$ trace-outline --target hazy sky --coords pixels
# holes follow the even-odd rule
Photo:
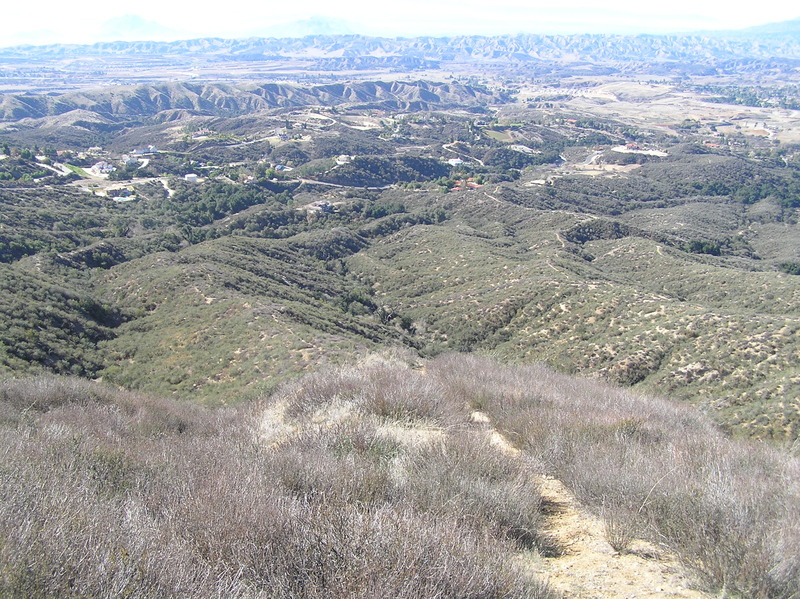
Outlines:
[[[261,1],[245,5],[233,3],[228,11],[224,2],[199,2],[194,4],[173,0],[138,0],[134,2],[115,2],[88,0],[72,4],[50,0],[39,0],[33,5],[22,2],[11,2],[4,6],[0,46],[26,42],[42,43],[67,41],[89,43],[102,38],[125,37],[120,29],[104,25],[109,19],[135,13],[168,29],[159,36],[165,39],[198,36],[237,36],[254,34],[266,28],[315,16],[338,18],[353,24],[354,32],[381,35],[427,35],[531,33],[664,33],[708,29],[738,28],[798,18],[800,11],[785,0],[762,0],[756,4],[701,0],[671,0],[664,2],[647,2],[640,0],[607,0],[601,3],[585,0],[569,0],[559,3],[548,0],[439,0],[374,1],[370,0],[296,0],[292,2]]]

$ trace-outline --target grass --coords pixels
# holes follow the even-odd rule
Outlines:
[[[90,176],[83,168],[76,166],[68,164],[65,164],[66,168],[84,178],[89,178]]]
[[[501,465],[490,455],[483,459],[481,441],[469,435],[440,451],[405,445],[382,432],[388,422],[409,423],[407,415],[399,422],[374,407],[369,399],[376,388],[400,383],[392,366],[369,367],[350,389],[334,376],[328,398],[314,376],[284,388],[271,400],[279,403],[292,396],[298,409],[285,425],[297,431],[275,445],[261,423],[262,411],[256,407],[212,411],[190,404],[131,395],[78,380],[53,378],[3,382],[0,386],[0,449],[5,457],[0,472],[0,596],[273,597],[421,597],[554,598],[544,585],[513,564],[519,541],[535,524],[535,514],[515,505],[523,493],[528,507],[536,508],[536,498],[524,484],[525,468]],[[354,392],[363,399],[356,418],[318,420],[330,399]],[[431,470],[448,471],[454,487],[449,495],[427,483]],[[446,426],[447,418],[436,411],[423,414],[430,425]],[[487,481],[463,497],[476,475]]]
[[[492,130],[486,129],[482,132],[486,135],[491,139],[495,141],[510,143],[510,142],[514,141],[514,137],[510,133],[508,130]]]
[[[734,596],[761,597],[794,597],[800,590],[800,538],[796,520],[800,509],[800,488],[797,484],[798,459],[766,445],[727,439],[706,418],[689,408],[653,398],[642,398],[595,381],[558,375],[541,367],[508,368],[478,357],[443,356],[427,367],[431,376],[443,382],[453,397],[476,397],[498,427],[531,459],[541,461],[549,473],[565,482],[584,503],[606,518],[608,539],[619,551],[629,548],[632,538],[646,538],[675,552],[685,566],[698,572],[709,589],[721,589]]]

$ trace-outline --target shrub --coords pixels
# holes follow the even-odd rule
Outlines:
[[[595,381],[559,375],[538,366],[510,368],[472,356],[440,356],[427,369],[437,379],[451,382],[449,392],[458,397],[476,397],[498,427],[531,457],[543,461],[549,473],[561,479],[587,506],[606,516],[610,543],[623,550],[634,537],[643,537],[671,548],[685,564],[702,575],[708,586],[748,597],[794,597],[800,592],[800,534],[797,522],[800,511],[799,460],[771,446],[727,439],[709,420],[691,408],[652,398],[642,398]]]
[[[354,408],[357,419],[321,420],[312,400],[326,401],[350,392],[355,397],[376,386],[389,367],[385,363],[366,368],[366,378],[344,368],[327,383],[314,374],[285,389],[274,400],[297,399],[298,418],[287,425],[296,432],[276,444],[268,444],[257,432],[262,407],[213,411],[188,404],[121,393],[87,382],[50,378],[5,382],[0,395],[0,455],[0,597],[335,597],[552,598],[545,585],[513,566],[514,544],[507,540],[488,512],[478,521],[468,517],[470,502],[454,496],[451,509],[423,510],[395,481],[398,462],[410,450],[380,431],[385,418]]]

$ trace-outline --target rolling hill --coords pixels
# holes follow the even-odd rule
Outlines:
[[[584,36],[389,40],[354,36],[322,36],[300,40],[215,40],[2,50],[0,60],[17,61],[0,102],[0,520],[0,596],[399,597],[582,599],[751,597],[794,599],[800,590],[798,438],[800,434],[800,113],[796,109],[796,39],[782,35],[762,46],[744,38]],[[199,66],[196,81],[166,81],[188,61]],[[433,72],[433,81],[391,72],[408,65]],[[35,73],[64,73],[77,64],[64,83]],[[87,51],[98,70],[85,70]]]
[[[537,362],[696,404],[732,433],[789,442],[800,435],[798,352],[800,244],[797,226],[800,186],[796,155],[760,135],[747,136],[723,121],[686,121],[637,129],[625,122],[510,100],[502,93],[458,83],[357,82],[317,86],[164,84],[38,96],[6,96],[6,107],[18,102],[43,117],[9,122],[2,132],[10,155],[1,161],[3,316],[6,323],[0,365],[8,375],[45,371],[99,378],[126,388],[213,403],[241,402],[321,364],[342,362],[387,344],[407,347],[426,357],[449,351],[490,353],[516,364]],[[88,168],[97,160],[114,160],[155,142],[159,146],[106,178],[57,161],[71,160]],[[50,139],[85,149],[40,154],[13,144]],[[48,119],[64,119],[78,109],[83,122],[47,127]],[[90,128],[89,115],[119,129]],[[574,104],[587,106],[579,88]],[[723,139],[716,126],[733,131]]]
[[[274,109],[310,106],[336,106],[342,104],[398,111],[440,109],[460,107],[480,107],[499,103],[504,97],[500,94],[456,83],[416,82],[379,82],[358,82],[305,87],[284,84],[268,83],[256,86],[231,86],[215,84],[174,83],[81,92],[52,96],[0,95],[0,120],[13,122],[25,119],[35,119],[73,114],[75,121],[85,120],[87,114],[114,121],[148,118],[169,110],[184,110],[196,115],[225,115],[230,116]]]

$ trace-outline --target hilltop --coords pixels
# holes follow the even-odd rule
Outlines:
[[[456,83],[418,82],[357,82],[306,87],[283,84],[273,84],[229,86],[216,84],[173,83],[132,87],[117,87],[112,90],[100,90],[33,97],[22,95],[0,95],[0,120],[14,122],[26,119],[74,115],[72,122],[122,122],[129,126],[135,121],[174,111],[187,111],[194,115],[233,116],[278,108],[293,108],[311,106],[335,107],[344,104],[352,108],[366,108],[399,111],[411,111],[488,106],[501,103],[505,98],[503,94]]]
[[[535,367],[510,368],[476,357],[448,355],[426,363],[409,354],[385,352],[353,365],[318,370],[241,409],[206,410],[190,403],[144,397],[77,380],[45,377],[0,385],[0,441],[7,471],[2,484],[8,499],[0,516],[0,528],[6,541],[0,548],[0,592],[12,595],[62,596],[72,592],[95,597],[123,591],[140,597],[252,597],[336,596],[341,597],[580,597],[607,599],[631,596],[703,599],[723,595],[789,597],[798,592],[798,530],[792,523],[798,510],[797,461],[764,445],[729,441],[694,410]]]

